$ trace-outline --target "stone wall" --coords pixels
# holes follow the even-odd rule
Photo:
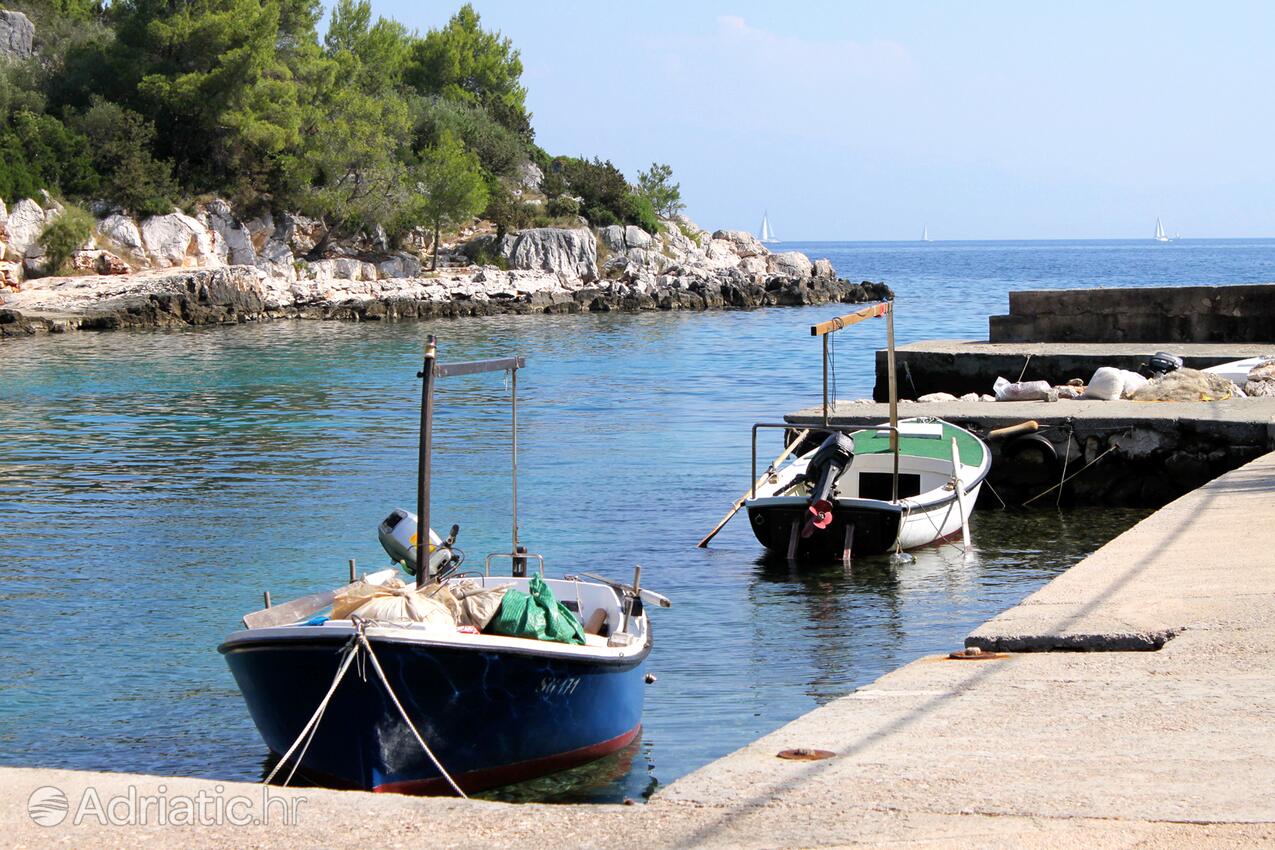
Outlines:
[[[1008,315],[990,317],[988,339],[992,342],[1136,342],[1168,344],[1194,342],[1262,343],[1275,342],[1275,284],[1237,285],[1118,288],[1010,292]]]

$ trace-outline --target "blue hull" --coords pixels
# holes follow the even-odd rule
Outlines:
[[[378,659],[408,715],[445,768],[466,792],[495,787],[566,769],[620,750],[639,734],[644,695],[644,651],[620,660],[551,657],[531,651],[485,650],[370,637]],[[363,681],[355,664],[336,691],[299,770],[313,780],[340,787],[413,793],[450,793],[449,787],[406,727],[372,669]],[[346,635],[316,636],[312,638],[231,639],[221,648],[266,745],[277,754],[285,753],[299,735],[336,676]]]

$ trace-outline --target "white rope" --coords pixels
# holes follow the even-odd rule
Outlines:
[[[415,737],[417,741],[432,761],[435,767],[461,798],[469,799],[445,769],[421,736],[399,701],[381,667],[369,641],[360,629],[357,636],[360,643],[366,650],[376,672],[399,713]]]
[[[287,762],[302,741],[306,739],[306,745],[283,784],[285,787],[290,782],[313,738],[312,730],[317,731],[318,724],[338,686],[343,679],[357,653],[358,644],[353,636],[345,645],[343,660],[327,693],[298,737],[262,783],[268,785]]]
[[[306,742],[283,784],[284,788],[289,784],[314,738],[320,721],[337,688],[358,655],[359,647],[364,648],[388,695],[415,738],[439,772],[461,798],[469,799],[445,769],[418,731],[395,694],[364,632],[362,623],[356,623],[356,634],[344,645],[344,657],[333,681],[323,699],[297,738],[263,782],[269,785],[300,745]]]

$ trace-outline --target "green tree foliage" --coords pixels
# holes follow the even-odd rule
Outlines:
[[[49,273],[56,274],[64,270],[75,252],[91,238],[94,221],[92,215],[78,207],[67,204],[61,214],[46,225],[38,238],[39,243],[44,250]]]
[[[392,234],[425,222],[439,231],[481,211],[503,232],[552,216],[585,215],[595,225],[623,222],[654,230],[660,213],[681,208],[668,166],[653,165],[635,190],[611,162],[551,156],[534,144],[519,52],[501,33],[484,29],[474,8],[466,3],[442,28],[418,36],[396,21],[375,17],[370,0],[332,0],[328,30],[321,36],[322,0],[11,0],[37,24],[37,58],[0,63],[0,196],[12,200],[47,190],[80,200],[105,200],[144,218],[208,193],[228,197],[243,212],[294,210],[321,218],[328,233],[314,251],[321,254],[334,234],[383,226]],[[532,208],[513,189],[528,159],[545,171],[546,207]]]
[[[36,196],[41,189],[69,195],[90,196],[98,189],[98,176],[93,166],[88,140],[51,115],[21,111],[9,117],[0,132],[0,196],[9,201]]]
[[[423,223],[431,227],[434,234],[431,268],[437,269],[438,245],[442,228],[461,224],[482,212],[487,202],[487,190],[477,157],[471,152],[466,151],[461,143],[449,134],[444,134],[438,145],[423,152],[421,160],[413,175],[417,196],[409,214],[412,224]]]
[[[76,122],[76,126],[87,138],[91,145],[94,166],[101,177],[100,189],[103,194],[132,214],[145,217],[170,212],[176,201],[179,192],[169,162],[155,159],[150,151],[155,130],[141,115],[116,104],[97,98],[92,105]]]
[[[302,119],[294,73],[278,50],[281,18],[280,0],[126,0],[121,5],[115,52],[121,102],[149,117],[155,125],[157,155],[172,159],[184,184],[195,191],[227,190],[240,199],[268,189],[271,156],[298,145]]]
[[[438,98],[418,98],[415,104],[415,137],[414,144],[417,149],[435,146],[444,133],[450,133],[477,155],[484,170],[490,177],[513,179],[517,176],[521,165],[528,160],[527,145],[521,137],[497,121],[481,107]]]
[[[672,169],[668,164],[653,163],[649,171],[638,173],[639,193],[649,201],[655,212],[666,218],[673,218],[685,208],[680,196],[680,184],[671,182]]]
[[[482,30],[478,13],[467,2],[449,21],[443,29],[432,31],[414,44],[406,78],[408,84],[421,95],[436,95],[450,100],[480,106],[499,123],[530,141],[532,137],[531,118],[525,107],[526,90],[521,83],[522,65],[519,53],[501,33]]]
[[[313,62],[306,89],[312,94],[303,106],[306,117],[300,148],[285,169],[293,185],[285,197],[301,211],[320,218],[328,227],[324,238],[314,251],[321,253],[332,235],[343,230],[390,225],[402,217],[404,206],[410,199],[403,189],[407,176],[405,160],[411,127],[406,101],[390,92],[372,64],[392,62],[395,55],[405,55],[405,49],[392,48],[391,41],[407,36],[382,20],[372,23],[368,3],[342,0],[335,6],[323,54]]]

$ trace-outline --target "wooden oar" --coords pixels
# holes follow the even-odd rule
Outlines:
[[[750,495],[766,481],[773,470],[788,457],[791,452],[808,436],[810,429],[804,429],[796,435],[795,439],[772,461],[767,470],[757,481],[754,486],[735,501],[731,509],[713,529],[697,544],[697,548],[706,548],[710,540],[716,536],[741,508]]]

